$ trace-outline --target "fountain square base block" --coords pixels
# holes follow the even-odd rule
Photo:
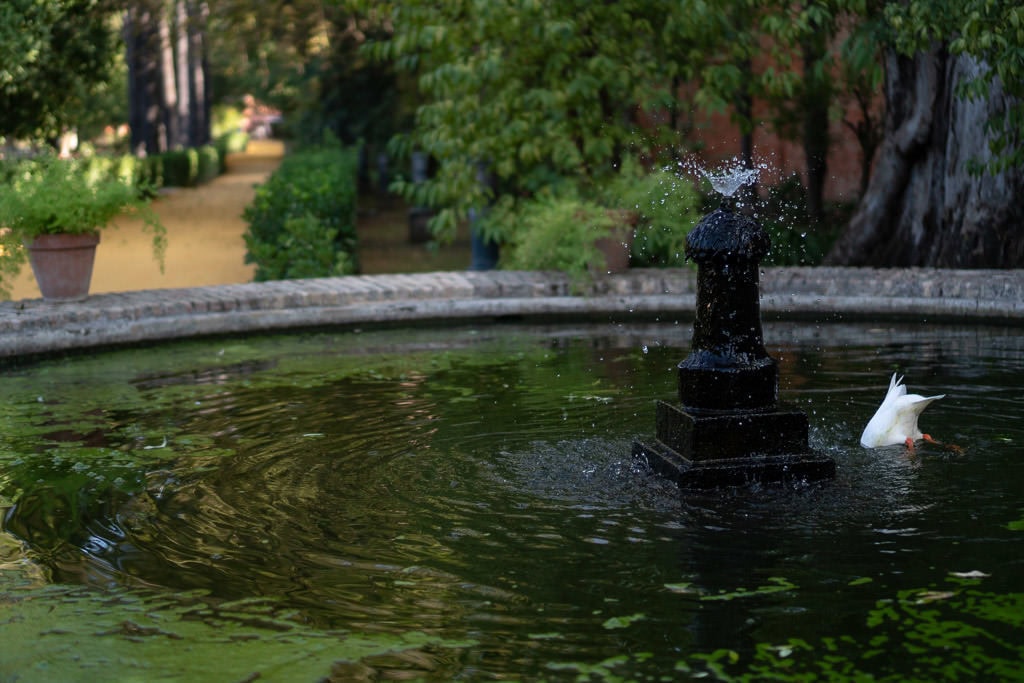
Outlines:
[[[736,411],[692,412],[659,400],[656,410],[656,439],[651,442],[635,441],[632,456],[645,461],[658,474],[674,481],[682,488],[707,488],[764,483],[815,481],[835,477],[835,463],[831,458],[808,447],[808,420],[803,412],[780,405],[764,411]]]

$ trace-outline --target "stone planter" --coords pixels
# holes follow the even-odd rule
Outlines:
[[[59,302],[80,301],[88,296],[96,250],[99,240],[99,233],[65,234],[43,235],[26,242],[31,267],[43,298],[48,301]]]

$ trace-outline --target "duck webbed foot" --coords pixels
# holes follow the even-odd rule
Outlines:
[[[923,434],[922,439],[926,442],[957,454],[962,454],[963,450],[960,446],[943,442],[937,441],[927,434]]]

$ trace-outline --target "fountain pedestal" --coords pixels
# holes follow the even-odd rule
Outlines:
[[[778,403],[778,368],[764,348],[759,309],[758,264],[770,248],[770,239],[757,222],[724,206],[704,217],[687,238],[686,255],[698,264],[697,308],[691,354],[678,365],[679,406],[660,400],[656,407],[656,440],[634,443],[633,456],[647,462],[653,470],[687,488],[704,488],[762,482],[817,480],[835,476],[834,460],[808,447],[808,422],[805,413]]]

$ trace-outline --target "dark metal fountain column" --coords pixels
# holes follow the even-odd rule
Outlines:
[[[778,404],[778,367],[764,348],[759,305],[759,263],[771,247],[769,237],[754,219],[734,212],[726,204],[704,217],[687,238],[686,255],[698,264],[697,306],[691,354],[679,364],[679,406],[659,400],[656,409],[656,440],[634,444],[634,457],[646,460],[654,470],[685,487],[702,488],[760,482],[815,480],[835,476],[835,461],[808,447],[808,421],[804,412]]]

